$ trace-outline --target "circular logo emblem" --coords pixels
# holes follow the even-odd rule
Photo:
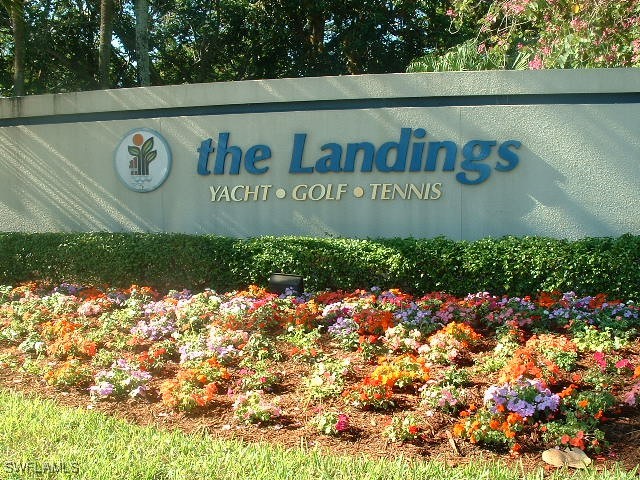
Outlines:
[[[169,145],[159,133],[150,129],[142,128],[131,131],[122,139],[115,152],[115,168],[119,177],[126,186],[132,190],[139,192],[150,192],[161,186],[170,173],[172,159]]]

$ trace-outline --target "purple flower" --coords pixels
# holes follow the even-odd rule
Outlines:
[[[450,406],[454,406],[459,402],[452,394],[450,390],[446,389],[442,389],[440,393],[440,397],[438,401],[438,406],[442,408]]]
[[[534,414],[536,410],[535,406],[523,400],[516,398],[514,398],[507,403],[507,408],[509,411],[517,413],[523,417],[530,417]]]
[[[509,383],[499,386],[494,385],[488,388],[484,396],[484,402],[489,405],[489,408],[492,413],[498,413],[498,406],[504,406],[507,411],[517,413],[526,418],[534,416],[537,412],[541,412],[545,411],[554,412],[558,409],[560,402],[560,397],[556,394],[551,393],[549,389],[544,387],[540,380],[521,379],[515,382]]]
[[[184,363],[192,360],[196,360],[202,358],[207,358],[210,356],[210,352],[205,349],[204,342],[197,341],[199,342],[189,342],[179,347],[180,359],[180,363]]]
[[[125,369],[123,370],[129,369],[129,365],[125,358],[120,358],[115,362],[115,366],[121,369]]]
[[[177,328],[174,320],[166,316],[161,316],[159,317],[149,318],[145,320],[140,320],[137,325],[132,328],[130,332],[134,335],[137,335],[150,340],[158,340],[169,337],[173,333],[175,332]]]
[[[330,334],[338,336],[345,336],[357,331],[358,327],[356,323],[353,319],[346,317],[341,316],[336,319],[335,323],[329,326],[327,330]]]
[[[106,397],[110,395],[114,392],[114,385],[105,381],[103,381],[98,384],[90,387],[89,390],[91,394],[100,396],[101,397]]]
[[[560,400],[560,396],[556,394],[542,395],[543,394],[536,396],[535,400],[537,403],[537,410],[540,411],[547,409],[553,412],[557,410],[559,406]]]
[[[137,380],[147,381],[151,380],[152,376],[151,374],[145,371],[137,370],[135,370],[130,372],[131,378]]]

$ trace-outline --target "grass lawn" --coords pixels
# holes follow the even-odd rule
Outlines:
[[[560,470],[550,474],[541,469],[526,473],[515,464],[470,464],[453,468],[436,461],[411,461],[401,458],[391,461],[325,455],[313,449],[289,450],[265,444],[248,444],[238,441],[215,440],[206,436],[132,425],[96,412],[62,407],[52,401],[33,398],[9,391],[0,391],[0,479],[155,479],[364,479],[476,479],[563,478],[624,479],[638,478],[638,471],[626,472],[621,469],[605,470],[590,469],[576,473]]]

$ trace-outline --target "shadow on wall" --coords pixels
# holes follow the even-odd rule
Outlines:
[[[29,127],[10,127],[0,130],[0,165],[2,169],[3,183],[10,192],[1,195],[0,214],[3,219],[3,231],[94,231],[109,230],[156,231],[161,230],[137,213],[135,209],[119,200],[116,195],[105,186],[95,174],[95,161],[90,146],[84,145],[82,149],[83,159],[72,161],[73,155],[56,150],[44,136],[38,136]],[[83,126],[79,131],[88,135],[89,128]],[[106,148],[98,143],[94,148]]]
[[[469,226],[462,238],[475,239],[487,236],[520,235],[539,235],[563,238],[580,238],[586,236],[615,236],[627,233],[640,233],[640,222],[627,212],[640,210],[640,165],[636,160],[640,155],[638,140],[640,125],[636,122],[623,122],[623,118],[634,118],[630,112],[638,108],[634,105],[556,105],[552,110],[545,106],[526,105],[509,107],[517,126],[495,126],[500,129],[498,136],[508,135],[522,139],[523,146],[519,152],[521,160],[518,168],[509,176],[496,176],[497,185],[487,191],[489,198],[482,198],[479,191],[464,189],[464,203],[469,206],[461,223]],[[497,116],[503,107],[484,107],[481,115],[486,119]],[[474,221],[488,208],[492,213],[482,225]],[[467,117],[475,116],[478,112],[469,112]],[[480,121],[476,124],[492,124]]]

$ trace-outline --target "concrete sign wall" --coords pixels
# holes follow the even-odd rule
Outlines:
[[[640,233],[640,71],[636,69],[607,70],[402,74],[274,80],[127,89],[0,99],[0,219],[2,231],[155,231],[220,234],[233,236],[290,235],[362,237],[446,237],[471,240],[487,236],[540,235],[569,238]]]

